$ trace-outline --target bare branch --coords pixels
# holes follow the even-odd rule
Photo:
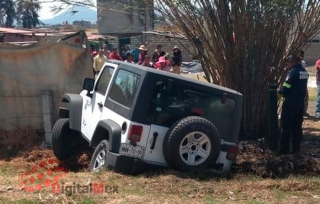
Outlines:
[[[316,0],[253,0],[249,1],[243,0],[232,1],[228,0],[156,0],[157,9],[169,20],[170,24],[175,26],[177,31],[182,33],[186,36],[197,51],[207,77],[208,81],[235,89],[244,94],[243,133],[250,137],[260,137],[266,132],[266,125],[265,120],[267,112],[268,98],[268,84],[270,80],[270,67],[276,67],[276,81],[280,84],[285,78],[285,70],[284,57],[290,53],[297,53],[307,45],[309,39],[316,35],[320,28],[320,3]]]

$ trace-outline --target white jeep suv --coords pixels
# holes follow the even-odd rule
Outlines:
[[[235,91],[215,85],[198,81],[185,77],[133,64],[114,60],[109,60],[104,66],[96,80],[87,78],[84,82],[83,91],[79,94],[65,94],[61,101],[66,103],[66,108],[59,108],[59,120],[54,124],[52,139],[52,146],[55,156],[60,160],[65,160],[71,157],[80,146],[82,136],[90,147],[95,148],[89,167],[92,172],[102,168],[112,167],[118,171],[131,173],[140,171],[147,164],[165,166],[182,171],[187,171],[205,168],[218,168],[225,173],[229,172],[232,164],[236,158],[238,150],[237,144],[238,140],[242,108],[242,95]]]

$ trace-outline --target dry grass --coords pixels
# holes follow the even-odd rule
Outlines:
[[[240,144],[240,153],[234,170],[233,177],[228,179],[219,177],[215,172],[209,171],[194,173],[182,173],[167,169],[148,171],[142,174],[134,176],[121,174],[109,170],[98,173],[88,173],[87,168],[90,157],[90,152],[86,152],[71,159],[67,167],[70,171],[58,181],[64,185],[86,185],[90,183],[99,182],[112,187],[117,186],[117,192],[111,192],[102,194],[86,193],[72,193],[68,192],[53,194],[51,188],[42,188],[41,192],[33,193],[25,192],[19,188],[19,176],[42,161],[47,161],[54,158],[52,151],[43,149],[35,148],[20,154],[10,160],[0,160],[0,203],[71,203],[87,204],[92,203],[182,203],[208,203],[263,204],[272,203],[282,204],[291,203],[320,203],[320,151],[319,122],[308,116],[304,122],[304,133],[305,137],[302,146],[303,153],[299,156],[278,156],[260,146],[256,141],[248,141]],[[314,103],[310,102],[308,111],[313,112]],[[313,91],[309,97],[313,97]],[[281,174],[279,168],[283,170]]]
[[[315,88],[310,88],[308,89],[309,97],[309,103],[316,102],[317,94],[317,89]]]
[[[0,181],[0,202],[7,203],[160,203],[245,203],[318,203],[320,198],[319,183],[320,179],[316,177],[290,177],[286,179],[264,179],[251,175],[245,175],[239,174],[230,180],[216,178],[208,176],[206,180],[201,180],[193,178],[188,178],[183,174],[168,170],[167,171],[155,173],[148,173],[137,176],[131,176],[119,174],[111,171],[106,171],[101,173],[93,174],[86,172],[77,173],[71,172],[60,181],[71,185],[74,182],[84,185],[90,181],[95,182],[102,182],[106,185],[117,186],[119,192],[115,193],[95,194],[91,193],[79,194],[78,193],[52,194],[50,189],[45,189],[37,193],[29,193],[21,191],[16,184],[16,178],[19,174],[13,173],[8,175],[8,173],[0,173]]]
[[[307,70],[310,76],[315,76],[316,74],[316,70],[314,66],[309,66],[308,65]]]
[[[234,175],[231,179],[221,178],[211,171],[207,171],[196,173],[182,173],[171,170],[146,171],[145,173],[135,176],[126,175],[114,172],[110,170],[94,174],[87,171],[87,166],[90,156],[86,153],[74,158],[74,164],[70,166],[71,171],[64,177],[58,181],[67,185],[75,184],[86,185],[91,182],[100,182],[110,186],[116,186],[119,191],[101,194],[85,193],[67,193],[53,194],[51,188],[43,188],[39,193],[31,193],[20,190],[18,177],[24,172],[42,161],[47,161],[54,158],[51,150],[36,149],[23,153],[9,161],[0,161],[0,203],[117,203],[205,203],[246,203],[250,204],[259,203],[320,203],[320,177],[316,176],[320,168],[313,163],[309,163],[313,168],[305,168],[306,173],[300,172],[296,172],[293,168],[288,168],[286,176],[282,178],[265,177],[259,173],[265,170],[267,165],[263,165],[261,162],[265,156],[270,163],[277,161],[282,161],[275,166],[285,166],[293,160],[299,160],[299,158],[290,156],[285,157],[271,156],[263,152],[260,148],[250,143],[245,146],[253,151],[241,151],[238,160]],[[306,131],[307,137],[303,144],[303,151],[310,150],[305,158],[318,162],[319,158],[319,122],[310,118],[305,121],[304,126]],[[243,161],[245,157],[252,167],[259,167],[261,171],[246,171]],[[74,168],[77,163],[79,168]],[[305,165],[301,163],[299,167]]]

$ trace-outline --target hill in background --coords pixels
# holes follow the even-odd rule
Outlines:
[[[50,19],[40,20],[46,25],[51,25],[62,24],[67,21],[70,25],[71,24],[75,21],[89,21],[93,24],[96,24],[97,20],[97,11],[87,7],[76,6],[71,10],[71,9],[63,11],[62,13]],[[76,11],[78,11],[74,13],[70,11]]]

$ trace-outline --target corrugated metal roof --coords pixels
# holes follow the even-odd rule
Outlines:
[[[0,33],[10,33],[21,34],[25,34],[32,33],[32,31],[25,30],[21,30],[13,28],[10,28],[0,27]]]
[[[103,39],[106,39],[104,36],[96,34],[87,34],[88,39],[90,40],[101,39],[99,38]]]
[[[0,33],[6,33],[19,34],[31,36],[31,35],[40,36],[61,36],[68,35],[78,32],[76,31],[55,31],[51,29],[37,29],[23,30],[12,28],[10,28],[0,27]]]
[[[44,33],[39,32],[33,33],[27,33],[24,35],[30,35],[41,36],[45,36],[52,37],[61,36],[68,35],[76,33],[76,31],[74,32],[62,32],[52,33],[48,33],[44,32]]]
[[[174,38],[181,38],[185,39],[187,38],[183,35],[177,33],[173,33],[169,31],[144,31],[142,32],[146,34],[150,34],[159,35],[166,36]]]

